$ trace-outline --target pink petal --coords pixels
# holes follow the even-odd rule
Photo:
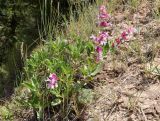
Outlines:
[[[55,86],[54,85],[49,83],[47,86],[48,88],[53,89]]]
[[[129,28],[128,28],[127,32],[130,34],[136,33],[137,31],[135,28],[131,27]]]
[[[112,24],[105,21],[103,21],[101,22],[100,22],[99,26],[104,27],[112,26],[110,25]]]
[[[101,14],[97,17],[100,19],[109,19],[111,17],[108,13],[104,13],[102,14]]]
[[[127,32],[123,31],[125,32],[121,32],[123,33],[121,35],[122,39],[127,40]]]
[[[106,9],[105,5],[101,5],[99,9],[100,12],[102,13],[106,13]]]
[[[96,61],[99,62],[99,61],[103,61],[103,53],[101,52],[99,52],[97,56],[97,57]]]
[[[98,46],[96,48],[96,52],[101,53],[102,51],[102,47]]]
[[[57,75],[53,73],[54,74],[50,74],[49,79],[52,80],[58,80],[58,79]]]
[[[120,44],[121,42],[120,38],[117,38],[116,41],[117,44]]]
[[[113,49],[115,46],[115,44],[113,42],[112,45],[111,45]]]
[[[91,39],[95,41],[96,41],[97,37],[95,35],[91,35],[90,38]]]
[[[58,78],[56,74],[53,73],[51,74],[50,75],[46,81],[48,82],[47,87],[52,89],[56,87],[54,86],[57,85]]]

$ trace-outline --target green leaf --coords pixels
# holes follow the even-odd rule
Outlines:
[[[27,88],[32,91],[36,91],[36,89],[35,85],[32,84],[34,83],[29,82],[25,82],[21,85],[23,85]]]
[[[79,93],[78,100],[80,103],[87,104],[92,102],[94,98],[94,92],[90,89],[85,89],[81,88],[83,89],[79,90]]]
[[[109,44],[105,44],[107,45],[103,46],[103,56],[107,56],[106,55],[109,49]]]
[[[102,62],[100,63],[99,63],[94,72],[89,75],[94,76],[97,74],[102,70],[104,63]]]
[[[50,103],[52,104],[50,105],[54,106],[59,105],[61,103],[61,99],[56,99]]]

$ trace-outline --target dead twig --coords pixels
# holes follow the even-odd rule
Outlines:
[[[146,116],[142,108],[140,108],[141,111],[144,118],[144,121],[148,121]]]
[[[105,120],[109,119],[109,118],[113,112],[117,107],[118,103],[117,102],[109,113],[107,117],[106,116]]]

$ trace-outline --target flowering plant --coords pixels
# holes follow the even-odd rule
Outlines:
[[[63,105],[70,103],[72,95],[75,94],[79,93],[79,92],[83,86],[87,83],[89,79],[87,79],[91,73],[95,70],[96,66],[96,65],[95,61],[93,57],[94,47],[92,42],[90,41],[84,41],[80,38],[75,38],[75,41],[71,43],[59,38],[55,41],[51,41],[47,43],[40,49],[34,52],[31,57],[27,60],[25,68],[26,74],[26,81],[23,82],[23,84],[29,91],[29,93],[28,98],[22,99],[22,104],[28,107],[32,107],[37,114],[36,114],[41,121],[41,117],[42,118],[46,108],[57,107],[55,106],[60,106],[62,110],[62,113],[65,113],[68,109],[66,106],[64,109]]]
[[[58,87],[58,83],[57,82],[58,78],[56,74],[53,73],[51,74],[50,75],[46,81],[48,82],[47,87],[51,89],[55,89],[53,88]]]
[[[119,37],[115,37],[115,35],[108,34],[110,33],[114,33],[112,32],[107,31],[107,28],[112,27],[112,23],[110,21],[111,15],[107,13],[106,8],[103,4],[101,7],[100,5],[99,11],[98,20],[97,24],[99,28],[100,26],[100,31],[98,35],[97,36],[93,35],[92,34],[90,38],[93,40],[93,44],[94,43],[96,47],[95,46],[97,54],[97,59],[95,59],[99,62],[102,62],[103,60],[103,58],[107,52],[107,51],[118,47],[123,43],[130,40],[133,36],[135,32],[136,34],[136,29],[132,27],[127,28],[127,29],[122,31]]]

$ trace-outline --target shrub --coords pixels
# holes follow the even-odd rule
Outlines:
[[[67,114],[69,113],[68,108],[69,107],[64,107],[65,104],[69,104],[70,103],[72,99],[71,97],[78,94],[79,90],[81,90],[88,81],[92,74],[96,68],[96,64],[94,58],[94,47],[91,41],[84,41],[80,39],[82,38],[77,38],[72,41],[65,40],[61,38],[57,39],[59,40],[47,42],[45,45],[33,53],[31,57],[27,60],[25,68],[26,76],[26,81],[24,81],[23,85],[29,90],[29,94],[28,97],[25,96],[23,101],[21,101],[24,105],[32,107],[36,111],[39,118],[40,119],[42,118],[46,108],[52,108],[50,107],[60,106],[63,111],[62,110],[62,115]]]

